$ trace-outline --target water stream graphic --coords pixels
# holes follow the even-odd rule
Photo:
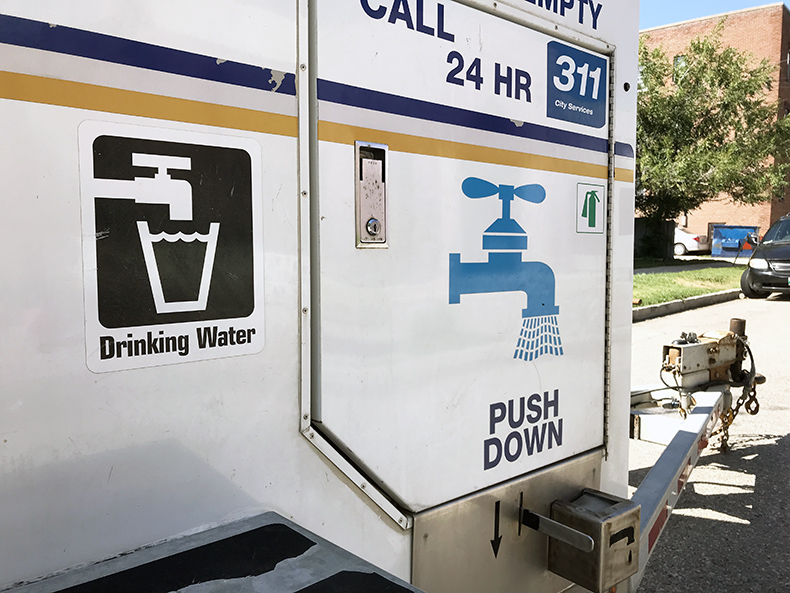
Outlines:
[[[532,361],[545,354],[560,356],[564,355],[560,335],[557,315],[527,317],[523,319],[521,332],[513,357],[526,361]]]

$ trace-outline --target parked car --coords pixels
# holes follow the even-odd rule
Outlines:
[[[756,236],[752,236],[748,239],[756,245],[747,267],[742,275],[740,283],[743,294],[749,298],[765,298],[773,292],[790,293],[790,215],[785,215],[773,224],[759,243]]]
[[[676,226],[674,233],[674,246],[673,250],[675,255],[684,255],[690,252],[701,252],[708,251],[710,247],[707,236],[694,234],[688,232]]]

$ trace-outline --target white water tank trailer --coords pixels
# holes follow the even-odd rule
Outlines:
[[[644,502],[628,499],[628,471],[638,3],[628,0],[82,0],[0,0],[0,176],[6,213],[1,219],[0,374],[0,590],[17,592],[162,591],[314,591],[539,592],[632,590],[645,561]]]

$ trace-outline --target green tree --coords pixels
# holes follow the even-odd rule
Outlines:
[[[661,221],[674,219],[725,192],[738,202],[752,203],[770,199],[783,194],[790,162],[790,118],[779,117],[778,104],[767,99],[776,67],[764,59],[755,65],[751,55],[723,45],[720,39],[723,20],[710,35],[693,40],[682,56],[677,56],[672,64],[661,48],[649,48],[649,39],[639,40],[640,77],[637,106],[636,206],[648,220],[648,227],[657,230]]]

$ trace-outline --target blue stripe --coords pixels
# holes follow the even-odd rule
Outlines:
[[[272,78],[272,69],[229,61],[217,63],[217,58],[173,49],[83,30],[0,14],[0,42],[35,49],[43,50],[206,80],[296,96],[295,74],[287,72],[279,88]],[[608,152],[608,140],[533,124],[525,123],[519,127],[506,118],[350,86],[318,79],[318,99],[352,106],[494,132],[602,152]],[[634,158],[634,149],[628,144],[615,142],[615,155]]]
[[[634,151],[633,147],[629,144],[620,142],[615,142],[615,153],[617,156],[621,156],[630,158],[634,158]]]
[[[295,96],[295,74],[286,73],[281,85],[276,88],[271,69],[229,61],[218,63],[216,58],[73,28],[61,26],[51,26],[46,23],[0,14],[0,43],[8,44],[71,55],[200,79]]]
[[[519,127],[512,120],[502,117],[361,88],[322,79],[318,79],[318,100],[421,119],[537,140],[604,153],[608,152],[608,140],[577,133],[525,122]],[[625,156],[633,156],[633,150],[628,144],[616,143],[615,148],[616,153]]]

